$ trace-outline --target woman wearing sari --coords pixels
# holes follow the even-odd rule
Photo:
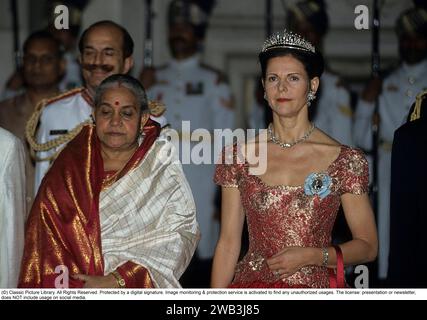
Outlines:
[[[85,125],[74,139],[70,141],[57,158],[42,182],[27,223],[25,245],[19,283],[19,287],[124,287],[133,288],[168,287],[180,287],[178,279],[187,267],[196,247],[199,237],[193,198],[179,162],[166,136],[160,134],[160,126],[149,117],[146,95],[144,90],[138,81],[128,75],[113,75],[103,81],[97,90],[95,98],[95,125]],[[70,278],[63,276],[69,273]]]

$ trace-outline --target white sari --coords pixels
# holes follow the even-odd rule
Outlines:
[[[104,273],[108,274],[126,262],[131,261],[144,267],[148,270],[154,285],[162,288],[181,287],[178,280],[187,267],[194,253],[200,237],[196,216],[196,209],[191,191],[177,156],[173,150],[169,155],[169,160],[165,161],[165,157],[172,149],[172,145],[163,134],[154,143],[140,164],[105,190],[101,191],[99,208],[100,214],[102,249],[104,260]]]

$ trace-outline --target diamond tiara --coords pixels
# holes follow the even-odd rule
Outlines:
[[[283,32],[278,32],[274,34],[267,38],[263,45],[261,52],[265,52],[271,50],[271,49],[288,48],[297,50],[301,50],[310,52],[315,53],[315,48],[310,42],[306,40],[301,36],[297,34],[290,32],[285,29]]]

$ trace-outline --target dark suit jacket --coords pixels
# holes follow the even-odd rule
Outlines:
[[[392,154],[391,175],[391,206],[390,237],[389,276],[390,285],[395,287],[412,288],[427,288],[427,122],[425,117],[405,124],[395,131]]]

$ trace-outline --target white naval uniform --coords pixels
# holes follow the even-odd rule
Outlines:
[[[378,207],[377,222],[379,238],[379,254],[378,259],[379,267],[378,274],[379,278],[383,279],[387,278],[389,247],[390,227],[390,202],[391,148],[393,140],[394,131],[402,125],[406,121],[411,105],[415,102],[416,95],[427,88],[427,58],[420,63],[416,65],[410,66],[404,63],[384,80],[382,87],[382,92],[379,98],[379,106],[380,124],[379,135],[380,143],[378,153]],[[369,103],[360,99],[356,109],[354,130],[355,144],[367,150],[372,149],[372,130],[371,126],[374,109],[374,103]]]
[[[37,133],[37,143],[45,143],[60,136],[61,135],[70,131],[76,127],[81,123],[89,119],[92,112],[92,108],[88,101],[84,97],[82,90],[46,105],[40,117],[39,126]],[[37,161],[35,167],[35,192],[36,194],[44,176],[50,167],[51,161]],[[58,147],[45,152],[37,152],[37,156],[40,158],[45,158],[52,155],[65,145],[62,145]]]
[[[234,112],[225,105],[231,104],[231,93],[227,84],[219,80],[219,74],[201,65],[199,57],[196,55],[182,61],[172,60],[167,67],[156,70],[156,84],[147,91],[150,99],[162,101],[166,106],[166,116],[172,128],[181,133],[182,121],[190,121],[191,131],[198,128],[203,128],[211,132],[215,129],[234,128]],[[199,143],[189,141],[188,137],[183,137],[180,156],[185,174],[188,180],[194,196],[197,210],[197,219],[200,225],[201,239],[198,248],[198,254],[201,259],[212,259],[219,234],[219,221],[214,218],[215,207],[214,200],[217,186],[213,183],[214,163],[219,155],[212,154],[210,158],[212,164],[194,164],[193,160],[189,165],[183,158],[184,143],[190,149]],[[210,147],[212,146],[211,142],[205,141]]]
[[[74,94],[66,95],[62,98],[46,105],[40,117],[39,126],[37,133],[37,143],[44,143],[58,137],[63,134],[68,132],[75,128],[81,123],[89,119],[92,112],[92,108],[90,100],[84,97],[85,96],[84,89],[79,90],[73,90],[72,92],[76,91]],[[35,168],[35,192],[36,194],[44,176],[50,167],[51,161],[37,161]],[[45,158],[53,154],[64,147],[64,144],[48,151],[41,152],[37,152],[37,156],[40,158]],[[166,120],[163,116],[157,117],[152,116],[150,117],[162,126],[166,125]]]
[[[17,285],[24,245],[24,225],[26,217],[25,182],[25,152],[24,147],[20,140],[9,132],[0,127],[0,177],[1,181],[0,186],[0,288],[16,288]]]
[[[341,143],[349,146],[353,146],[352,129],[352,112],[350,104],[350,96],[348,92],[344,87],[339,85],[339,77],[329,72],[325,71],[322,75],[320,80],[321,94],[318,103],[314,121],[317,127],[333,138]]]

